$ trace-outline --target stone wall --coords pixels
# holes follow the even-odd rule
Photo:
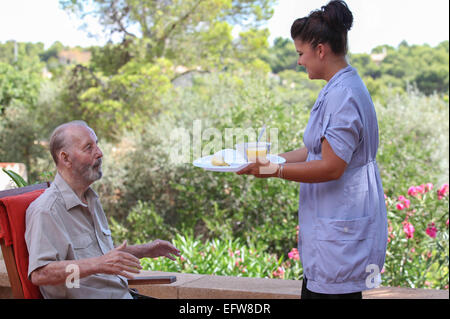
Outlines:
[[[169,284],[147,285],[136,285],[131,287],[138,289],[139,293],[161,299],[299,299],[301,295],[301,281],[291,280],[260,278],[236,277],[192,274],[170,273],[155,271],[142,271],[142,276],[150,276],[175,275],[177,278],[176,282]],[[381,287],[363,292],[363,299],[449,299],[449,290],[420,289],[389,287]],[[11,298],[10,286],[5,267],[3,263],[0,263],[0,298]]]

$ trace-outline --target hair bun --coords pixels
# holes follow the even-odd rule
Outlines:
[[[323,20],[333,29],[343,31],[348,31],[351,29],[353,22],[353,16],[347,5],[344,1],[340,0],[331,0],[326,6],[322,6],[321,11]]]

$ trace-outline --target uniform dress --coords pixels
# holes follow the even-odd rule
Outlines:
[[[377,118],[371,97],[356,70],[350,65],[337,72],[321,91],[311,113],[304,135],[304,143],[308,150],[307,161],[321,160],[321,142],[323,138],[327,140],[336,155],[347,163],[347,168],[338,180],[320,183],[300,183],[299,210],[299,228],[298,249],[307,283],[307,289],[313,292],[329,294],[343,294],[361,291],[374,287],[376,279],[380,280],[379,275],[384,263],[387,244],[387,215],[380,173],[375,160],[379,142]]]

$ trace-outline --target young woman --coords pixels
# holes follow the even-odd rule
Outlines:
[[[387,216],[380,174],[375,160],[379,141],[376,113],[370,95],[356,70],[348,64],[345,57],[347,52],[347,33],[353,22],[353,16],[344,1],[330,1],[327,5],[305,17],[295,20],[291,28],[291,36],[299,55],[298,64],[305,67],[310,79],[322,79],[327,81],[311,111],[309,120],[304,135],[304,147],[279,155],[287,159],[284,165],[260,162],[249,165],[237,174],[248,174],[263,178],[276,177],[300,183],[298,249],[303,267],[302,298],[362,298],[362,291],[374,287],[379,283],[381,270],[384,264],[387,241]]]

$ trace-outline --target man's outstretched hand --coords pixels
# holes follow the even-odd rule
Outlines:
[[[180,257],[180,250],[179,250],[169,242],[164,240],[162,240],[158,239],[154,241],[143,245],[144,247],[144,251],[145,257],[155,258],[160,257],[166,257],[172,260],[176,260],[175,256],[176,257]]]

